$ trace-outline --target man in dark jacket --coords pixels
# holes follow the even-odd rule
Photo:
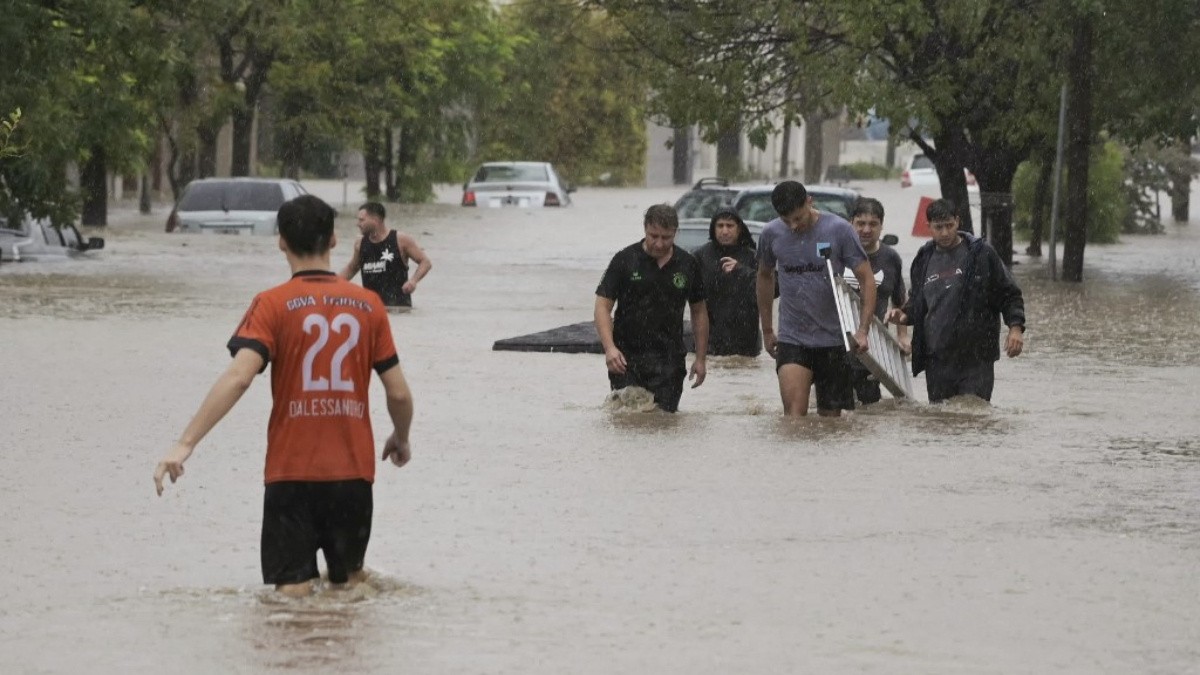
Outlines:
[[[912,263],[910,295],[904,306],[889,313],[889,321],[913,326],[912,359],[913,375],[925,371],[929,401],[936,402],[958,395],[971,394],[990,401],[994,383],[994,362],[999,359],[1000,316],[1008,328],[1004,349],[1010,358],[1022,352],[1025,321],[1022,293],[996,252],[986,241],[958,230],[960,222],[953,203],[942,198],[927,206],[926,215],[933,238],[920,249]]]
[[[757,269],[756,250],[752,235],[741,217],[731,209],[721,209],[711,217],[709,233],[709,242],[693,252],[699,263],[707,297],[706,303],[709,317],[709,354],[758,356],[761,350],[757,303],[755,294]]]

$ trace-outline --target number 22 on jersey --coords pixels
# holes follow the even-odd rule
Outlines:
[[[353,379],[343,379],[343,363],[358,344],[361,330],[360,323],[353,315],[342,313],[333,317],[332,321],[319,314],[311,314],[305,317],[303,324],[304,333],[311,335],[316,331],[316,340],[305,353],[302,370],[302,390],[307,391],[328,391],[353,392],[355,388]],[[328,358],[328,370],[330,377],[313,377],[314,367],[319,358],[321,362],[318,367],[324,365]],[[336,345],[329,345],[332,333]]]

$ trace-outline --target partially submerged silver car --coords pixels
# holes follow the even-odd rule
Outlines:
[[[273,235],[277,233],[276,216],[282,203],[307,193],[297,181],[289,179],[240,178],[208,178],[193,181],[187,185],[182,196],[168,218],[166,225],[166,232]]]
[[[489,162],[481,165],[463,188],[462,206],[531,208],[529,207],[554,207],[571,205],[569,194],[575,189],[562,179],[549,162]]]
[[[0,216],[0,262],[22,262],[64,259],[104,248],[104,239],[99,237],[91,237],[84,239],[73,224],[58,228],[54,227],[49,221],[27,217],[20,222],[11,224],[4,218]]]

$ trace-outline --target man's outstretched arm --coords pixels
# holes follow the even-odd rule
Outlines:
[[[156,467],[154,478],[157,493],[161,495],[164,489],[163,478],[169,476],[173,484],[184,472],[184,462],[190,457],[196,446],[207,434],[233,407],[253,382],[254,378],[262,369],[265,364],[261,355],[252,349],[244,348],[238,351],[232,362],[214,384],[176,443]]]

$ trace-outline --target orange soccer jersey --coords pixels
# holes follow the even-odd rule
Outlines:
[[[273,405],[269,423],[265,481],[327,481],[357,479],[374,480],[375,448],[369,413],[368,389],[372,369],[381,373],[399,363],[384,305],[376,294],[339,278],[330,271],[297,272],[288,282],[257,295],[228,344],[231,355],[244,348],[254,349],[271,365]]]

